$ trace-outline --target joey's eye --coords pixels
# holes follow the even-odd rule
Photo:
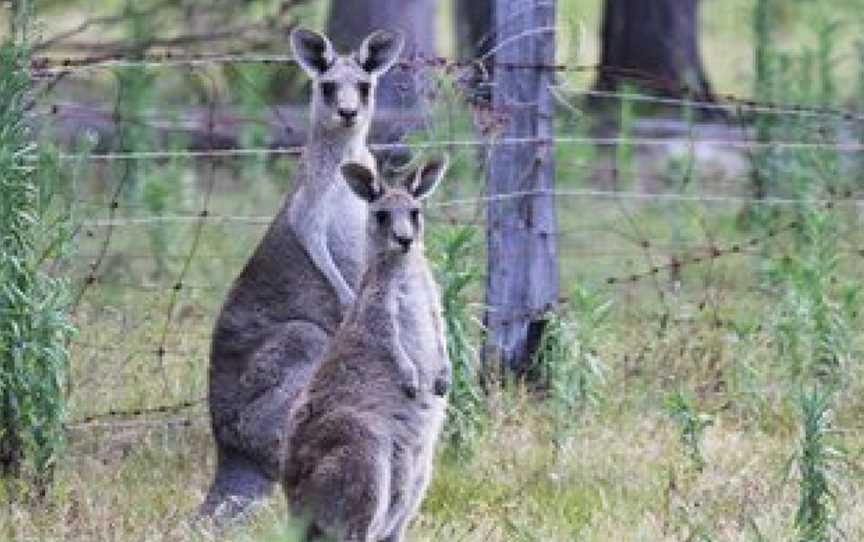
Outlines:
[[[368,100],[371,90],[371,84],[368,82],[359,82],[357,85],[358,90],[363,101]]]
[[[389,214],[385,211],[375,211],[374,214],[375,219],[379,226],[383,226],[387,223],[388,215]]]
[[[320,82],[320,86],[323,97],[328,101],[332,101],[335,99],[337,88],[335,82],[329,81]]]
[[[418,208],[412,208],[410,211],[410,217],[411,219],[415,224],[419,222],[420,213]]]

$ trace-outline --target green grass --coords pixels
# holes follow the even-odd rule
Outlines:
[[[558,198],[561,292],[569,298],[548,345],[555,362],[553,394],[513,387],[486,395],[481,425],[471,429],[471,454],[453,454],[442,446],[427,499],[409,537],[414,541],[514,542],[523,541],[793,540],[800,535],[801,502],[819,503],[831,491],[830,522],[848,540],[864,539],[864,431],[863,320],[857,315],[856,286],[862,283],[860,209],[843,203],[828,212],[814,204],[780,207],[776,214],[758,213],[734,200],[713,203],[565,196]],[[290,183],[292,161],[235,160],[210,168],[188,161],[141,163],[137,189],[119,202],[107,252],[97,268],[100,281],[88,288],[74,317],[81,331],[71,347],[69,422],[113,410],[150,408],[199,399],[205,395],[210,332],[224,295],[267,226],[262,222],[196,220],[212,181],[208,212],[217,216],[272,216]],[[208,540],[188,522],[205,493],[214,467],[213,446],[203,404],[177,412],[130,421],[113,420],[70,427],[68,454],[56,465],[56,482],[44,499],[2,502],[0,540]],[[636,147],[629,153],[562,144],[556,148],[559,190],[609,189],[607,169],[619,158],[629,190],[670,195],[748,195],[749,178],[696,160],[690,184],[682,182],[691,162],[686,150],[658,157]],[[703,2],[703,48],[709,72],[718,90],[749,94],[751,87],[750,0]],[[848,15],[835,43],[837,103],[849,102],[856,68],[847,53],[862,19],[848,2],[790,2],[778,7],[775,46],[788,55],[817,45],[819,22],[831,14]],[[111,195],[125,167],[82,163],[68,166],[61,179],[82,201],[78,209],[88,222],[77,239],[77,255],[50,269],[82,286],[110,230],[92,222],[107,219]],[[853,171],[820,152],[775,154],[784,197],[823,197],[828,186],[853,186]],[[484,264],[483,207],[470,203],[429,207],[430,236],[444,232],[450,220],[476,224],[469,250],[448,242],[427,244],[452,278]],[[802,459],[828,430],[815,409],[802,410],[801,390],[823,380],[834,384],[830,449],[844,449],[843,469],[820,456],[808,464]],[[479,351],[483,276],[465,287],[451,290],[456,325],[466,327],[458,349],[469,360]],[[599,1],[571,0],[560,3],[566,33],[580,20],[585,33],[580,51],[562,47],[563,58],[589,64],[595,57]],[[249,524],[228,533],[227,540],[260,541],[291,539],[283,499],[276,493]],[[453,170],[432,203],[481,195],[483,180],[475,150],[454,151]],[[470,119],[453,107],[453,96],[443,92],[441,112],[416,141],[470,136]],[[815,126],[786,121],[773,136],[818,140]],[[179,101],[186,89],[175,79],[159,77],[153,95]],[[795,99],[804,99],[801,70],[794,66],[784,76]],[[193,216],[192,221],[124,223],[160,214]],[[200,228],[200,239],[179,292],[173,292]],[[576,116],[561,123],[568,136],[588,131]],[[111,78],[98,78],[65,90],[106,89]],[[696,255],[707,257],[676,272],[668,262]],[[767,236],[767,229],[794,221],[806,225]],[[739,243],[743,250],[708,259],[712,248],[729,249]],[[48,11],[47,27],[62,14]]]
[[[589,344],[604,377],[591,390],[595,400],[580,405],[562,434],[559,410],[518,389],[489,396],[483,428],[469,456],[442,453],[423,512],[412,529],[412,540],[431,541],[446,536],[467,541],[556,540],[680,540],[699,536],[723,540],[786,539],[793,536],[799,484],[785,469],[798,447],[797,385],[789,365],[779,354],[774,329],[767,325],[785,303],[764,281],[766,264],[800,252],[798,232],[786,231],[757,249],[684,268],[678,283],[668,270],[640,283],[606,284],[609,276],[625,276],[713,243],[725,247],[759,233],[739,229],[739,205],[699,205],[561,198],[562,291],[583,290],[611,302],[608,315],[596,330],[589,325],[590,310],[567,315],[589,330],[573,347]],[[172,404],[205,396],[210,327],[229,284],[263,231],[264,224],[207,224],[167,327],[166,354],[161,360],[155,353],[166,325],[171,288],[184,264],[197,224],[166,224],[166,267],[159,276],[145,224],[116,226],[102,267],[105,283],[89,288],[76,316],[81,332],[73,348],[70,420],[101,412]],[[16,540],[189,539],[188,518],[203,497],[213,468],[212,444],[202,406],[167,417],[193,420],[190,425],[101,427],[92,425],[70,431],[70,454],[59,464],[56,487],[44,503],[15,503],[0,522],[0,536]],[[217,170],[211,212],[226,215],[273,215],[283,186],[269,176],[245,177],[249,165]],[[854,460],[864,449],[860,428],[864,389],[860,363],[844,362],[846,385],[838,393],[840,438]],[[699,430],[700,471],[682,447],[682,425],[668,414],[667,398],[685,389],[692,412],[709,415],[714,423]],[[853,539],[864,535],[864,497],[860,476],[837,481],[839,526]],[[179,197],[172,198],[170,212],[197,212],[208,173],[176,165],[150,166],[144,179],[179,170]],[[284,536],[285,506],[276,495],[251,525],[229,535],[234,540],[275,540]],[[76,277],[84,276],[107,231],[91,227],[94,235],[80,238],[80,259],[67,264]],[[837,211],[844,246],[860,246],[864,240],[854,214]],[[834,269],[847,281],[862,280],[858,256],[843,252]],[[482,316],[482,288],[469,288],[463,304],[472,319]],[[98,199],[101,181],[90,170],[80,173],[80,192]],[[860,320],[852,320],[848,349],[858,359],[863,346]],[[148,213],[134,207],[118,209],[118,217],[138,218]],[[480,189],[476,180],[460,184],[460,198]],[[655,243],[647,257],[638,242],[643,237]],[[433,225],[444,218],[443,210],[432,207]],[[822,287],[821,303],[830,303],[834,294]],[[454,214],[468,219],[475,214],[469,207]],[[482,246],[471,255],[482,268]],[[107,211],[97,206],[92,219],[104,217]],[[249,180],[238,189],[235,174]],[[470,178],[471,168],[464,168],[458,178]],[[658,323],[665,314],[671,318],[665,328]]]
[[[794,517],[799,497],[796,479],[786,479],[786,465],[797,449],[798,410],[795,399],[800,381],[779,348],[776,322],[785,322],[788,337],[803,333],[803,345],[843,338],[845,385],[838,393],[837,424],[850,457],[859,459],[864,448],[860,427],[864,384],[859,359],[863,347],[861,323],[835,307],[845,285],[862,281],[860,255],[834,247],[835,260],[820,259],[819,244],[802,243],[802,232],[788,229],[743,252],[684,267],[678,276],[667,269],[637,282],[607,283],[609,277],[627,277],[689,254],[708,254],[710,246],[727,247],[764,234],[741,219],[742,207],[736,202],[708,204],[565,197],[559,199],[562,292],[573,297],[556,352],[565,357],[577,353],[603,370],[590,389],[592,400],[564,410],[567,431],[562,431],[562,409],[518,390],[494,394],[487,400],[481,432],[468,455],[442,453],[424,510],[412,530],[412,540],[580,540],[785,539],[794,535]],[[150,408],[204,397],[210,329],[229,284],[246,260],[266,224],[206,221],[169,321],[168,306],[199,226],[196,222],[116,225],[98,272],[103,281],[89,288],[75,317],[81,330],[72,350],[70,420],[108,411]],[[176,415],[193,419],[191,426],[83,427],[70,432],[71,454],[59,465],[56,489],[44,503],[15,503],[0,529],[9,539],[112,539],[184,540],[190,536],[187,519],[203,497],[213,468],[212,446],[202,406]],[[253,160],[239,160],[211,171],[184,163],[149,164],[141,172],[144,185],[169,186],[164,213],[196,215],[212,178],[211,215],[273,216],[291,170],[288,160],[267,168]],[[82,166],[75,175],[77,194],[96,203],[82,208],[90,221],[108,218],[106,198],[119,172]],[[839,529],[859,535],[864,531],[864,487],[855,476],[837,483]],[[285,505],[277,495],[250,526],[230,535],[237,540],[272,540],[284,536]],[[579,190],[597,182],[584,171],[605,158],[601,153],[570,161],[576,147],[560,145],[560,190]],[[470,153],[460,153],[452,175],[435,200],[476,196],[482,187]],[[79,239],[78,258],[64,264],[81,285],[109,230],[90,224]],[[864,245],[857,214],[840,205],[833,216],[831,241],[850,248]],[[713,423],[682,443],[682,417],[669,417],[668,397],[686,390],[691,416],[709,415]],[[688,192],[741,193],[748,179],[715,178],[697,164],[699,183]],[[447,219],[482,220],[482,210],[472,205],[429,208],[432,236]],[[455,298],[463,322],[482,318],[482,278]],[[802,299],[830,319],[817,326],[782,312]],[[153,212],[132,199],[121,203],[117,220],[148,218]],[[483,269],[482,231],[477,233],[478,246],[450,261],[455,278],[462,258]],[[800,218],[798,209],[782,209],[777,224]],[[446,132],[446,122],[418,138],[433,139]],[[445,256],[447,243],[428,243],[435,257]],[[159,227],[162,241],[154,244],[147,231]],[[599,306],[605,308],[601,325],[591,325]],[[166,331],[164,357],[155,354]],[[674,181],[663,190],[680,193]],[[477,327],[466,336],[476,342]]]
[[[798,497],[796,484],[786,480],[784,466],[797,441],[794,431],[778,434],[743,428],[722,415],[704,434],[705,469],[697,474],[680,454],[678,427],[659,411],[635,413],[626,400],[615,401],[582,420],[574,437],[564,447],[552,446],[552,431],[545,415],[531,404],[533,399],[518,395],[496,398],[489,431],[476,456],[460,464],[442,457],[420,516],[412,529],[412,540],[431,541],[446,537],[469,541],[556,540],[683,540],[699,531],[709,531],[719,540],[753,540],[757,530],[765,540],[790,539]],[[202,496],[213,465],[207,429],[198,425],[181,429],[132,430],[85,435],[89,439],[98,435],[98,444],[77,448],[58,474],[60,480],[46,505],[12,505],[2,531],[8,539],[71,540],[188,540],[192,529],[186,520]],[[276,496],[247,527],[229,533],[228,540],[277,540],[284,532],[284,502]],[[864,499],[850,480],[842,497],[841,527],[852,540],[864,535]],[[860,434],[846,443],[861,449]]]
[[[674,231],[679,244],[653,247],[654,256],[681,254],[686,243],[706,244],[704,221],[719,243],[732,243],[750,235],[735,228],[736,206],[692,207],[693,220],[675,220],[667,205],[605,203],[576,199],[561,201],[562,253],[562,291],[577,285],[612,301],[604,327],[574,346],[590,341],[605,378],[592,390],[597,400],[583,406],[562,435],[555,411],[525,391],[494,392],[487,400],[488,419],[470,457],[441,454],[423,511],[412,529],[412,540],[432,542],[444,536],[465,541],[563,540],[718,540],[789,539],[795,533],[794,518],[799,496],[795,476],[788,480],[786,465],[799,446],[795,380],[778,353],[773,329],[761,326],[782,305],[772,290],[761,288],[763,264],[797,249],[796,233],[787,231],[762,249],[684,269],[678,291],[666,272],[657,279],[667,298],[660,304],[654,283],[608,285],[605,278],[647,269],[637,242],[624,235],[632,222],[649,239],[669,239]],[[143,225],[118,227],[111,238],[109,275],[119,283],[149,284],[161,291],[141,291],[120,286],[96,285],[87,292],[77,316],[81,335],[73,352],[71,419],[115,409],[154,407],[204,396],[210,327],[228,284],[263,231],[263,225],[207,225],[185,284],[213,289],[182,289],[168,329],[165,358],[154,355],[166,322],[169,297],[196,225],[170,225],[166,276],[157,277]],[[109,540],[115,538],[182,541],[191,537],[187,520],[202,498],[213,469],[212,445],[202,406],[177,415],[193,419],[190,426],[83,427],[70,432],[70,455],[59,465],[56,487],[44,503],[14,503],[0,526],[0,536],[18,540]],[[859,430],[864,384],[859,364],[847,363],[846,385],[838,394],[840,437],[853,458],[864,452],[864,437]],[[239,196],[222,184],[212,205],[222,214],[273,214],[279,187],[260,177]],[[667,397],[681,389],[689,391],[693,412],[710,414],[713,424],[699,428],[700,472],[682,449],[682,425],[667,413]],[[853,539],[864,536],[864,487],[855,476],[837,482],[839,527]],[[284,536],[285,506],[276,495],[251,525],[229,535],[232,540],[276,540]],[[81,254],[94,254],[105,232],[82,238]],[[862,279],[855,259],[844,258],[844,277]],[[853,323],[851,352],[863,348],[860,323]],[[479,289],[472,289],[466,308],[479,318]],[[858,246],[864,238],[855,228],[844,230],[843,241]],[[664,311],[673,319],[664,331],[657,322]],[[607,258],[584,254],[582,250],[611,253]]]

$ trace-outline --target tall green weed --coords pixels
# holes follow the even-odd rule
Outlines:
[[[451,451],[458,455],[470,454],[472,447],[482,430],[485,417],[485,401],[479,384],[478,353],[474,346],[480,334],[471,332],[477,327],[471,313],[469,301],[470,290],[479,280],[481,276],[477,261],[473,256],[476,249],[476,230],[470,226],[453,227],[445,226],[435,231],[433,248],[431,252],[441,288],[443,314],[447,343],[447,349],[453,371],[447,418],[444,432]]]
[[[58,164],[47,152],[40,157],[26,114],[26,104],[30,90],[28,46],[7,41],[0,48],[0,239],[0,403],[0,472],[7,477],[35,479],[40,485],[48,481],[64,440],[65,384],[69,354],[67,342],[75,330],[68,313],[69,285],[67,280],[50,276],[45,270],[46,262],[61,255],[68,248],[71,232],[69,207],[59,203]]]

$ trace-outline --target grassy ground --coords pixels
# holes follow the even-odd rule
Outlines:
[[[835,170],[832,159],[806,151],[776,155],[776,175],[795,185],[777,196],[812,199],[809,204],[786,206],[768,219],[737,199],[707,202],[569,196],[559,198],[562,292],[570,298],[563,343],[571,350],[559,369],[579,372],[590,358],[600,369],[588,379],[590,390],[573,405],[561,405],[551,389],[531,393],[519,388],[492,392],[473,453],[456,456],[443,445],[423,511],[411,529],[411,540],[508,541],[710,540],[749,541],[796,539],[795,520],[807,482],[822,471],[836,500],[825,499],[830,536],[838,540],[864,540],[864,370],[864,332],[855,293],[862,282],[861,250],[864,245],[860,205],[841,204],[826,212],[817,201],[838,186],[862,190],[852,162]],[[90,415],[196,401],[205,396],[210,329],[228,285],[248,257],[285,190],[292,162],[235,161],[214,167],[184,162],[142,164],[137,182],[115,213],[118,224],[107,228],[109,196],[126,165],[68,167],[85,223],[77,256],[58,270],[82,282],[97,261],[100,281],[88,288],[75,315],[81,331],[74,344],[71,374],[69,453],[57,464],[56,483],[43,499],[26,496],[4,503],[0,518],[0,540],[206,540],[187,521],[202,498],[213,470],[213,447],[203,405],[131,420],[125,418],[74,424]],[[733,198],[749,193],[749,176],[696,160],[691,166],[687,151],[654,156],[608,155],[592,147],[563,145],[557,149],[560,190],[608,189],[609,167],[616,156],[623,175],[617,188],[683,197],[711,194]],[[703,4],[703,46],[707,68],[719,90],[750,93],[749,0],[723,0]],[[855,1],[780,5],[776,43],[788,53],[813,44],[820,17],[846,14],[846,30],[839,37],[835,71],[843,103],[853,96]],[[459,152],[451,174],[429,211],[436,230],[451,218],[468,221],[483,217],[474,205],[435,207],[434,203],[478,195],[482,181],[473,152]],[[843,451],[823,462],[802,461],[806,433],[801,395],[818,385],[834,389],[820,443]],[[579,50],[563,46],[561,55],[589,64],[595,57],[599,1],[562,1],[562,24],[571,37],[584,30]],[[229,541],[283,540],[290,536],[283,499],[275,495],[249,524],[227,534]],[[694,254],[706,260],[635,282],[608,283]],[[457,116],[455,129],[444,121],[422,137],[432,139],[463,134],[465,118]],[[265,217],[249,221],[197,221],[208,192],[210,215]],[[472,317],[481,317],[481,281],[463,299]],[[776,136],[819,139],[819,129],[793,125]],[[561,123],[568,135],[588,130],[577,118]],[[769,236],[769,228],[794,221],[808,225]],[[602,325],[586,325],[608,301],[610,309]],[[740,251],[709,259],[713,247],[730,249],[738,243]],[[162,214],[192,219],[159,221]],[[472,252],[482,267],[482,245]]]
[[[492,397],[487,430],[473,457],[457,461],[442,455],[422,513],[412,529],[412,540],[431,541],[445,537],[468,541],[559,540],[790,540],[794,535],[792,523],[798,501],[798,477],[788,466],[800,444],[792,406],[781,403],[762,413],[773,418],[761,427],[735,408],[718,409],[701,442],[705,468],[697,470],[683,448],[678,427],[647,388],[658,383],[644,377],[627,375],[628,368],[615,364],[603,404],[581,415],[565,438],[550,422],[550,413],[536,406],[536,398],[518,393]],[[103,432],[95,428],[73,432],[71,456],[61,464],[56,485],[45,504],[30,507],[18,504],[6,509],[4,536],[16,540],[185,540],[196,537],[185,518],[201,500],[213,463],[207,427],[196,421],[189,427],[130,428]],[[859,477],[836,480],[838,507],[837,527],[850,541],[864,537],[864,500]],[[276,496],[248,527],[228,533],[228,540],[283,540],[286,535],[283,500]],[[843,399],[858,412],[842,422],[844,442],[859,458],[864,446],[860,428],[860,386]]]
[[[820,379],[798,374],[780,348],[778,328],[770,321],[782,317],[783,291],[765,286],[765,268],[787,257],[807,259],[793,232],[785,232],[765,245],[684,269],[679,279],[662,272],[655,281],[608,285],[605,278],[643,271],[674,256],[734,244],[759,233],[742,229],[740,205],[679,204],[567,198],[560,202],[563,291],[582,289],[612,303],[607,323],[571,345],[592,349],[601,365],[603,379],[592,384],[595,400],[564,411],[536,394],[517,389],[490,395],[484,432],[469,455],[456,458],[443,446],[432,486],[411,540],[511,541],[516,540],[783,540],[793,538],[800,478],[795,456],[801,452],[800,391]],[[262,232],[263,224],[207,223],[174,304],[172,287],[183,267],[198,225],[192,224],[133,224],[114,227],[100,282],[88,289],[77,316],[81,328],[73,356],[70,416],[74,421],[91,414],[172,404],[204,397],[210,326],[229,282]],[[202,498],[213,470],[213,450],[203,404],[182,411],[128,421],[112,419],[76,426],[69,435],[69,455],[58,465],[57,483],[45,501],[13,503],[2,517],[0,536],[12,540],[185,540],[199,536],[187,520]],[[851,465],[860,464],[864,455],[864,380],[861,369],[862,321],[849,319],[852,357],[842,363],[844,382],[832,403],[837,440]],[[282,186],[263,177],[238,192],[231,171],[219,168],[211,179],[217,184],[209,209],[217,215],[272,215]],[[837,496],[835,525],[850,541],[864,537],[864,485],[856,468],[834,465],[831,486]],[[281,540],[288,536],[283,499],[276,495],[249,525],[228,534],[230,541]],[[670,413],[669,400],[679,391],[687,396],[694,416],[711,420],[695,441],[685,442],[683,425]],[[90,222],[72,275],[84,277],[108,230]],[[838,238],[850,247],[862,245],[859,212],[836,210]],[[860,257],[847,255],[836,276],[841,284],[861,282]],[[189,170],[184,191],[191,195],[182,210],[194,214],[200,203],[200,183]],[[149,214],[131,205],[117,212],[129,219]],[[806,314],[796,323],[798,332],[815,336]],[[462,198],[476,190],[477,184],[464,181],[459,188]],[[432,206],[433,228],[441,228],[442,209]],[[571,317],[577,325],[587,317],[575,307]],[[457,161],[451,183],[466,174]],[[166,356],[156,355],[164,331]],[[640,246],[640,238],[653,241],[647,254]],[[578,179],[560,189],[585,188]],[[658,325],[665,312],[672,318],[668,326]],[[467,302],[481,300],[476,287]],[[455,215],[473,217],[470,208]],[[575,170],[563,178],[579,179]],[[437,201],[453,197],[445,191]]]

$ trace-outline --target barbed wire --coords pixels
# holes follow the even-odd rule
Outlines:
[[[134,348],[127,345],[122,346],[92,343],[79,340],[73,340],[69,345],[76,348],[82,348],[93,351],[100,351],[108,353],[123,352],[128,352],[156,357],[170,355],[180,357],[196,355],[202,352],[194,350],[183,350],[171,348],[158,348],[148,349]],[[202,341],[202,344],[206,344],[205,350],[209,348],[209,343],[206,342],[210,337],[197,337],[196,339]]]
[[[850,189],[843,192],[840,198],[792,198],[772,197],[760,198],[753,196],[670,193],[647,193],[643,192],[587,189],[575,189],[573,190],[532,190],[515,192],[493,196],[481,196],[433,202],[426,204],[431,209],[470,206],[492,202],[523,198],[533,196],[552,196],[559,198],[615,199],[654,202],[681,202],[704,203],[749,204],[762,206],[839,205],[864,206],[864,199]],[[202,221],[223,222],[262,226],[268,225],[272,220],[272,215],[224,215],[212,214],[203,211],[197,214],[165,215],[109,219],[83,222],[85,228],[105,228],[139,226],[146,226],[154,224],[173,224],[198,223]]]
[[[229,286],[193,277],[193,262],[221,257],[201,251],[207,228],[219,225],[264,227],[272,221],[270,214],[245,215],[213,212],[217,159],[300,156],[303,147],[286,145],[222,148],[226,143],[216,141],[224,114],[234,122],[274,127],[289,126],[276,107],[263,101],[278,119],[223,112],[214,67],[247,64],[282,65],[295,63],[291,56],[255,54],[240,51],[214,54],[159,53],[131,59],[118,54],[59,58],[44,56],[35,58],[30,68],[34,78],[57,78],[73,75],[91,76],[96,70],[105,70],[117,78],[124,68],[191,68],[192,75],[207,80],[206,110],[198,115],[181,112],[173,117],[163,110],[150,114],[132,114],[122,109],[123,85],[119,83],[113,111],[98,113],[116,124],[116,144],[99,153],[62,152],[60,161],[120,163],[121,178],[105,201],[76,198],[77,202],[108,211],[104,218],[89,217],[80,224],[79,233],[98,249],[79,258],[89,260],[82,276],[73,277],[79,288],[72,307],[77,310],[90,289],[98,286],[130,292],[127,306],[117,311],[141,311],[150,331],[145,341],[124,343],[122,338],[108,345],[99,341],[74,341],[71,346],[92,352],[94,356],[122,353],[156,359],[167,391],[166,357],[187,358],[208,355],[209,335],[193,335],[181,326],[182,291],[224,292]],[[799,230],[801,222],[796,218],[757,234],[733,233],[733,239],[719,240],[709,226],[701,224],[703,240],[670,239],[642,228],[623,204],[658,204],[733,205],[775,208],[861,209],[864,199],[858,190],[844,189],[814,198],[677,192],[599,189],[561,189],[544,191],[528,190],[493,196],[454,197],[428,203],[429,210],[456,213],[466,207],[481,210],[491,202],[553,196],[563,201],[581,199],[610,202],[617,206],[619,224],[607,224],[602,230],[626,246],[620,247],[569,245],[561,253],[567,257],[625,259],[634,272],[611,274],[607,268],[597,279],[612,296],[620,286],[650,283],[662,302],[645,320],[660,318],[669,324],[681,319],[664,295],[668,288],[660,278],[681,281],[683,269],[706,265],[704,290],[738,289],[742,286],[715,283],[713,263],[738,255],[756,255],[787,232]],[[559,84],[553,90],[577,112],[580,105],[568,101],[577,97],[650,103],[684,109],[726,112],[741,126],[740,137],[702,137],[692,131],[683,137],[619,137],[562,136],[551,138],[509,138],[493,137],[438,137],[409,145],[414,149],[486,149],[495,145],[512,145],[673,148],[693,156],[698,146],[745,151],[829,151],[837,153],[860,153],[864,144],[849,137],[838,141],[792,140],[762,141],[746,130],[747,115],[780,115],[811,120],[824,119],[859,123],[864,117],[857,111],[817,106],[764,102],[728,95],[716,95],[716,100],[663,96],[664,89],[685,96],[699,96],[675,82],[620,68],[592,65],[491,63],[497,69],[539,69],[560,72],[613,72],[652,84],[659,94],[586,90]],[[137,161],[175,159],[208,160],[207,170],[197,170],[203,185],[195,189],[201,200],[193,211],[141,216],[123,216],[127,211],[150,213],[149,206],[125,199],[124,192],[132,183]],[[192,234],[184,253],[158,256],[182,260],[160,275],[161,281],[137,282],[134,277],[112,274],[105,260],[115,245],[117,229],[189,224]],[[206,414],[178,417],[174,415],[206,403],[206,396],[154,407],[110,410],[77,418],[66,426],[70,429],[190,425],[204,419]],[[163,130],[195,130],[206,139],[199,149],[136,149],[125,125]],[[458,81],[483,60],[455,61],[437,57],[416,57],[400,62],[396,70],[440,69]],[[42,103],[32,113],[44,121],[76,115],[75,105]],[[602,229],[579,229],[572,225],[554,233],[561,240],[592,240]],[[455,216],[434,217],[429,221],[484,227],[478,212],[473,220]],[[716,325],[726,325],[707,293],[698,304],[699,310],[713,310]],[[505,310],[515,316],[514,306],[475,303],[472,308],[479,311]],[[374,151],[400,151],[409,147],[402,143],[372,143]],[[121,258],[142,260],[156,256],[126,252],[124,247],[117,250]],[[142,323],[120,319],[119,328],[126,333]],[[530,103],[498,107],[504,116],[515,107],[535,107]],[[557,311],[568,302],[563,297],[558,305],[543,307],[537,311]],[[94,299],[95,322],[101,315],[103,299]],[[848,254],[864,257],[864,248],[849,246]],[[243,262],[246,258],[221,256],[223,261]],[[142,309],[141,298],[153,300],[152,306]],[[476,112],[488,106],[470,102]],[[618,174],[619,168],[608,168],[607,172]],[[643,180],[636,173],[630,182]]]
[[[743,254],[747,248],[754,248],[777,236],[786,231],[797,229],[800,224],[796,221],[792,221],[784,226],[777,228],[770,228],[767,233],[759,237],[755,237],[740,243],[735,243],[724,247],[718,246],[711,246],[704,252],[699,252],[681,257],[673,257],[667,263],[653,266],[648,270],[627,275],[606,278],[606,284],[612,285],[627,282],[634,283],[657,275],[663,271],[669,271],[676,274],[686,267],[703,263],[722,258],[726,256]],[[648,244],[643,247],[648,249]]]
[[[127,163],[122,175],[121,180],[117,185],[112,195],[110,204],[108,208],[109,220],[115,217],[119,204],[120,198],[124,190],[130,181],[132,173],[131,166]],[[106,257],[114,229],[110,227],[100,247],[98,256],[90,266],[94,275],[98,272],[100,266]],[[87,280],[83,285],[75,296],[71,305],[71,313],[74,315],[85,294],[94,281]],[[117,88],[117,98],[115,102],[115,111],[119,113],[123,98],[124,86],[118,83]],[[121,131],[118,137],[120,147],[123,147],[127,139],[127,135],[125,131]],[[78,226],[79,231],[82,226]]]
[[[616,147],[624,145],[642,147],[668,147],[682,144],[682,140],[659,137],[558,137],[554,138],[532,137],[530,138],[503,138],[495,140],[472,140],[468,139],[432,141],[416,143],[409,145],[402,143],[393,144],[375,143],[369,145],[370,150],[375,151],[466,147],[484,148],[493,145],[524,145],[528,144],[551,145],[581,145],[601,147]],[[64,161],[76,160],[111,161],[154,160],[177,158],[236,158],[273,155],[280,156],[301,156],[303,147],[281,147],[269,148],[256,148],[199,150],[173,150],[130,152],[110,152],[102,154],[78,154],[62,153],[58,156]],[[805,141],[775,141],[707,139],[692,139],[691,144],[710,147],[723,147],[740,150],[814,150],[825,149],[848,153],[864,152],[864,143],[850,142],[821,143]]]
[[[671,106],[684,109],[692,109],[722,111],[742,117],[744,113],[811,118],[840,118],[845,121],[864,121],[864,115],[857,112],[806,106],[807,105],[764,103],[744,98],[728,96],[723,100],[711,102],[692,99],[667,97],[628,91],[610,91],[576,88],[560,83],[553,87],[558,97],[562,99],[561,90],[566,90],[569,96],[590,97],[629,102]],[[101,115],[116,122],[135,123],[155,128],[185,130],[191,127],[183,125],[201,120],[198,116],[190,115],[188,110],[180,110],[167,113],[154,113],[135,115],[119,115],[72,102],[61,102],[45,105],[42,109],[32,111],[30,115],[76,118]],[[238,122],[263,125],[273,125],[274,121],[268,117],[251,115],[229,111],[223,113],[230,116],[232,122]],[[572,107],[578,111],[579,107]]]
[[[834,198],[764,198],[733,196],[690,195],[673,193],[657,194],[603,190],[576,190],[524,191],[493,196],[483,196],[430,203],[431,208],[484,204],[494,201],[521,198],[534,195],[552,195],[558,198],[568,197],[667,202],[722,203],[753,204],[771,206],[819,206],[828,211],[845,205],[861,206],[864,202],[854,191],[848,189],[834,193]],[[144,217],[85,223],[87,228],[102,227],[112,228],[160,223],[190,223],[200,226],[206,220],[211,219],[218,222],[236,222],[261,226],[269,224],[271,218],[267,216],[223,216],[201,213],[194,215]],[[216,285],[192,284],[179,280],[170,284],[148,284],[124,282],[113,279],[105,279],[91,272],[80,279],[87,283],[149,291],[214,290],[221,289]],[[641,279],[665,269],[676,269],[691,263],[702,263],[708,259],[734,254],[740,254],[745,246],[753,246],[760,241],[751,239],[742,244],[733,244],[724,249],[700,246],[696,250],[710,249],[710,255],[696,254],[674,260],[663,266],[654,266],[651,270],[641,274]],[[175,255],[185,260],[182,277],[188,272],[192,250],[184,255]],[[641,246],[657,246],[646,239],[635,240]],[[560,231],[555,233],[560,237],[572,237],[572,232]],[[603,252],[591,251],[582,251],[578,253],[595,255]],[[777,235],[780,231],[769,231],[766,239]],[[622,278],[609,278],[608,283],[621,282]],[[471,224],[457,220],[453,225],[466,225]],[[626,278],[632,281],[634,274]],[[483,223],[473,223],[479,227]],[[582,233],[588,237],[592,233]]]
[[[206,397],[202,397],[177,403],[152,407],[123,410],[110,410],[103,412],[84,416],[67,424],[73,426],[79,426],[102,420],[111,419],[137,417],[164,414],[175,414],[182,410],[199,406],[206,402]]]
[[[86,70],[124,68],[200,67],[209,65],[234,64],[295,65],[296,61],[291,55],[269,54],[250,54],[244,50],[224,53],[178,53],[167,51],[160,53],[147,53],[131,58],[123,54],[69,57],[39,56],[32,59],[31,70],[35,77],[52,76]],[[455,70],[476,70],[487,64],[499,69],[532,69],[574,73],[587,72],[600,72],[614,75],[652,86],[658,90],[670,92],[683,96],[696,96],[700,94],[679,81],[637,69],[597,64],[564,64],[490,62],[488,58],[457,60],[431,55],[415,55],[396,64],[395,69],[408,71],[433,68],[451,73]],[[577,92],[590,96],[641,101],[650,101],[660,104],[708,110],[722,110],[739,113],[744,111],[765,114],[780,114],[825,117],[836,117],[849,122],[864,122],[864,114],[858,111],[841,109],[835,107],[762,101],[729,93],[714,93],[715,100],[681,99],[664,96],[643,95],[594,89]]]
[[[65,425],[66,430],[96,429],[103,428],[115,430],[119,429],[142,428],[151,428],[156,427],[163,428],[173,426],[189,427],[198,423],[202,424],[209,418],[205,413],[195,416],[152,420],[148,419],[120,419],[110,418],[85,421],[72,422]]]
[[[183,287],[184,281],[190,269],[191,263],[199,245],[208,214],[208,209],[215,185],[215,163],[211,163],[208,172],[208,179],[202,203],[202,210],[199,214],[199,219],[195,227],[194,238],[175,284],[168,307],[159,343],[160,361],[164,377],[164,365],[161,353],[164,349],[179,293]],[[213,122],[218,96],[218,88],[216,82],[209,77],[211,97],[209,102],[211,106],[208,125],[211,142],[213,135]],[[167,377],[164,384],[168,386]]]

